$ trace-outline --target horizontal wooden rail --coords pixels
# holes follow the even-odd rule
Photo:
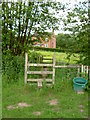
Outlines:
[[[27,74],[53,74],[53,72],[51,71],[27,71]]]
[[[49,61],[43,61],[43,64],[53,64],[53,62],[51,61],[47,62]]]
[[[53,66],[53,64],[40,64],[32,63],[28,63],[28,66]]]
[[[55,66],[55,68],[76,68],[80,66],[68,66],[64,65],[66,66]]]
[[[43,81],[44,79],[27,79],[28,83],[30,80],[30,82],[34,82]],[[45,79],[45,81],[48,82],[52,82],[52,79]]]

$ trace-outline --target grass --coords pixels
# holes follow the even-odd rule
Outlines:
[[[73,89],[73,78],[77,76],[76,70],[74,68],[73,70],[64,68],[66,69],[56,69],[55,83],[54,87],[48,87],[44,86],[43,88],[39,90],[37,87],[38,86],[32,86],[28,84],[26,85],[24,85],[24,76],[21,76],[17,83],[8,84],[4,83],[5,77],[4,75],[3,78],[3,92],[2,97],[3,101],[2,106],[2,117],[5,118],[84,118],[88,117],[88,94],[86,90],[84,93],[85,94],[77,94]],[[18,108],[10,110],[7,109],[7,106],[10,105],[16,105],[20,102],[26,102],[26,103],[31,105],[30,107]],[[49,101],[56,99],[57,99],[58,103],[55,105],[50,105]],[[36,115],[33,113],[37,111],[38,111],[42,114],[38,115]],[[82,108],[80,107],[81,105],[82,107]]]
[[[70,60],[70,62],[68,58],[67,60],[67,54],[62,52],[55,52],[55,54],[56,58],[56,62],[60,62],[67,63],[69,62],[71,64],[76,64],[76,63],[79,59],[79,54],[75,54],[71,55]],[[52,58],[54,53],[54,52],[46,51],[37,51],[37,53],[41,53],[40,54],[48,56]],[[30,52],[32,52],[31,50]]]

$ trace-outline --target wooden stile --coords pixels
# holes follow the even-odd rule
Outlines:
[[[54,53],[53,59],[49,58],[44,58],[47,60],[53,60],[53,63],[48,63],[50,62],[46,63],[48,62],[44,63],[45,62],[41,63],[28,63],[28,55],[29,54],[25,53],[25,84],[28,82],[34,83],[32,82],[37,82],[38,87],[41,88],[42,86],[42,82],[45,81],[48,83],[46,84],[50,84],[50,81],[53,85],[54,84],[55,74],[55,55]],[[42,74],[43,75],[52,74],[52,79],[45,78],[39,79],[41,78],[37,79],[39,78],[35,79],[30,78],[32,79],[27,79],[27,74],[31,74],[29,75],[34,74]],[[39,67],[37,66],[41,67],[45,67],[45,68],[49,67],[53,67],[53,71],[48,71],[46,70],[45,72],[44,68],[42,72],[42,70],[40,71],[29,71],[28,72],[27,67],[31,67],[29,66],[35,67],[33,66]]]

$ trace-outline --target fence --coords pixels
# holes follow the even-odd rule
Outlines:
[[[89,68],[88,66],[83,65],[79,66],[81,65],[55,65],[55,54],[54,52],[53,58],[46,58],[48,57],[44,58],[43,56],[43,62],[45,60],[49,61],[47,60],[52,60],[52,63],[44,63],[46,62],[38,63],[29,63],[28,59],[28,55],[26,52],[25,57],[25,84],[28,82],[32,83],[33,82],[37,82],[38,86],[38,87],[42,87],[43,78],[39,79],[41,78],[34,79],[30,78],[32,79],[27,79],[27,74],[31,75],[32,74],[39,74],[40,76],[40,74],[44,76],[48,74],[51,74],[52,75],[52,79],[44,78],[47,83],[49,83],[51,84],[47,84],[47,85],[51,85],[52,82],[53,85],[55,82],[55,69],[58,68],[77,68],[77,73],[79,78],[80,76],[81,78],[80,73],[82,73],[82,77],[84,77],[86,73],[87,74],[88,74]],[[33,67],[43,67],[43,70],[39,71],[28,71],[28,69],[27,68],[32,66]],[[52,71],[47,71],[46,67],[47,69],[48,67],[52,67],[53,68]]]
[[[36,79],[27,79],[27,74],[31,74],[29,75],[34,74],[40,74],[44,75],[51,74],[52,75],[52,79],[45,79],[45,81],[50,83],[54,84],[55,76],[55,54],[53,55],[53,59],[47,58],[43,58],[43,60],[53,60],[53,62],[51,63],[44,63],[46,62],[40,63],[29,63],[28,59],[28,55],[26,52],[25,57],[25,84],[28,82],[37,82],[38,83],[38,87],[42,87],[43,77],[41,80],[40,78]],[[40,71],[28,71],[28,69],[27,68],[32,66],[33,67],[43,67],[43,72],[42,70]],[[46,67],[51,67],[54,69],[52,71],[48,71],[44,68],[48,68]],[[49,85],[51,84],[46,84]]]

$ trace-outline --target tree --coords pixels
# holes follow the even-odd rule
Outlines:
[[[56,47],[59,48],[68,49],[72,49],[73,44],[74,40],[73,42],[72,38],[70,34],[65,34],[61,33],[57,35],[56,38]]]
[[[64,30],[67,30],[71,32],[72,34],[72,38],[74,41],[72,52],[75,52],[77,49],[80,53],[80,63],[87,64],[88,64],[88,9],[87,2],[79,2],[78,6],[76,3],[74,10],[73,8],[72,12],[68,12],[67,19],[65,19],[67,20],[63,19],[65,27],[64,26]]]
[[[57,24],[58,26],[59,20],[55,17],[55,13],[60,9],[63,9],[63,5],[59,4],[61,3],[49,2],[25,2],[19,1],[21,2],[15,2],[17,3],[11,2],[3,2],[2,5],[2,38],[3,44],[2,42],[2,47],[3,53],[8,49],[14,54],[20,54],[25,51],[26,48],[31,44],[32,44],[32,39],[31,41],[32,36],[36,33],[40,36],[42,37],[48,34],[46,31],[49,29],[52,29],[52,26],[55,29],[57,29]],[[51,12],[53,9],[53,13]]]

